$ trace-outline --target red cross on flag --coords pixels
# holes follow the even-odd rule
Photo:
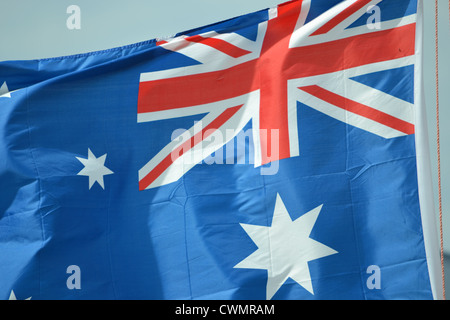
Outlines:
[[[139,171],[140,190],[152,188],[176,181],[195,165],[230,141],[251,121],[254,146],[254,163],[256,167],[287,158],[301,156],[297,123],[297,102],[306,103],[313,108],[329,116],[387,139],[414,133],[414,112],[412,104],[352,80],[352,77],[409,65],[415,62],[415,15],[382,22],[375,29],[365,25],[347,28],[381,0],[344,0],[317,18],[306,23],[311,4],[308,0],[288,2],[269,10],[269,20],[259,24],[257,38],[253,41],[236,33],[220,33],[212,32],[191,36],[181,36],[158,43],[162,48],[179,53],[200,62],[196,65],[141,74],[138,101],[138,123],[202,114],[206,114],[199,124],[193,126],[183,134],[182,139],[173,140]],[[222,133],[224,139],[210,139],[215,133]]]

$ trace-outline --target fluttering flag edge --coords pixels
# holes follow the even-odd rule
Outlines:
[[[420,207],[423,229],[424,244],[427,258],[431,289],[434,299],[439,300],[443,300],[443,289],[444,283],[440,263],[439,240],[434,204],[432,176],[429,144],[425,101],[423,93],[423,47],[423,31],[424,27],[423,6],[423,0],[418,0],[416,32],[416,58],[414,82],[415,81],[414,99],[416,103],[415,116],[416,133],[415,137],[416,145],[416,157]]]

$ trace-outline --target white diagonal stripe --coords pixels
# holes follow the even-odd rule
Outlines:
[[[346,98],[370,107],[390,115],[394,117],[413,124],[414,122],[414,105],[408,102],[376,89],[347,78],[345,78],[339,81],[327,81],[320,84],[321,87],[336,94],[346,97]]]
[[[209,46],[199,43],[191,42],[184,39],[186,37],[177,37],[168,43],[160,45],[162,48],[179,53],[200,62],[202,64],[153,72],[141,73],[140,78],[140,82],[158,80],[171,78],[175,77],[192,75],[223,70],[227,69],[240,64],[259,58],[261,51],[264,38],[267,28],[267,22],[263,22],[258,25],[258,35],[256,41],[252,41],[240,36],[237,37],[238,41],[233,41],[232,44],[243,49],[252,52],[238,58],[231,57],[220,51]],[[220,35],[220,39],[237,36],[233,33],[228,35],[224,34]]]
[[[341,108],[337,107],[314,96],[299,89],[297,92],[297,99],[308,106],[338,120],[351,125],[372,133],[387,139],[407,135],[404,133],[367,118],[353,113]]]

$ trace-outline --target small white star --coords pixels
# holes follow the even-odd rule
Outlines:
[[[11,98],[11,95],[6,82],[5,80],[0,88],[0,97]]]
[[[76,157],[85,167],[76,175],[89,176],[89,190],[96,181],[104,190],[104,182],[103,178],[105,174],[106,175],[113,174],[113,172],[104,165],[106,159],[107,153],[97,159],[90,149],[88,149],[88,159]]]
[[[9,300],[17,300],[17,299],[13,290],[12,289],[10,295]],[[24,300],[29,300],[32,298],[30,297],[26,299]]]
[[[280,196],[277,196],[274,213],[271,227],[242,224],[240,224],[258,247],[258,249],[242,261],[235,266],[235,268],[258,269],[268,269],[268,276],[266,296],[269,301],[289,277],[294,280],[312,294],[314,294],[308,262],[337,253],[338,252],[310,238],[309,236],[322,207],[322,205],[312,210],[293,221],[290,216]]]

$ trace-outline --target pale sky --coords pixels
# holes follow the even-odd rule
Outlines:
[[[134,43],[158,37],[170,36],[179,32],[274,6],[285,1],[269,0],[171,0],[158,1],[154,0],[103,1],[81,0],[13,0],[0,0],[0,61],[44,58],[95,51]],[[450,123],[450,64],[448,60],[450,56],[450,34],[448,0],[439,0],[440,64],[440,99],[442,199],[443,203],[445,252],[450,254]],[[435,82],[434,61],[435,57],[434,32],[434,0],[424,0],[425,10],[424,70],[425,92],[429,129],[431,157],[434,183],[436,210],[438,212],[436,135]],[[66,26],[66,21],[70,14],[65,12],[70,5],[78,5],[81,10],[81,30],[69,30]]]

